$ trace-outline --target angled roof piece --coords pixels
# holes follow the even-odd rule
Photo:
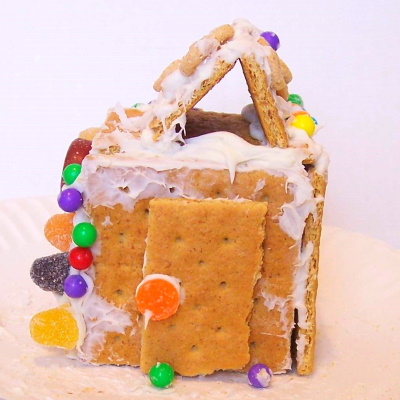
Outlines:
[[[176,60],[165,69],[154,85],[155,90],[161,92],[153,104],[149,126],[153,131],[153,139],[157,140],[165,133],[179,123],[178,119],[199,102],[234,66],[237,60],[240,60],[247,84],[261,123],[265,136],[271,147],[277,146],[284,148],[288,146],[288,140],[283,121],[277,107],[278,96],[287,98],[287,84],[291,79],[291,74],[285,63],[281,61],[276,53],[260,35],[262,32],[245,20],[237,20],[232,25],[224,25],[215,29],[209,34],[191,45],[187,54],[180,60]]]

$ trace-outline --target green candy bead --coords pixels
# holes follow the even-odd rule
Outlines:
[[[174,371],[170,365],[166,363],[161,363],[159,362],[150,369],[149,374],[149,378],[152,384],[156,387],[161,388],[165,388],[170,386],[174,379]]]
[[[289,94],[288,99],[289,102],[299,105],[300,107],[304,107],[304,105],[303,100],[301,96],[297,94]]]
[[[71,185],[76,179],[81,172],[82,167],[80,164],[72,163],[65,167],[65,168],[62,174],[64,181],[67,185]]]
[[[138,108],[140,106],[144,104],[142,103],[136,103],[131,107],[134,108]]]
[[[73,242],[80,247],[90,247],[96,240],[97,236],[97,232],[95,227],[91,223],[83,222],[78,224],[73,228],[72,235]]]

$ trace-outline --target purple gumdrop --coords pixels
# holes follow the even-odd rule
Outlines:
[[[82,205],[83,201],[82,194],[76,189],[72,188],[68,188],[60,192],[60,193],[57,200],[60,208],[64,211],[67,212],[74,212],[79,209]]]
[[[272,375],[272,374],[271,370],[264,364],[260,363],[259,364],[255,364],[249,369],[248,374],[248,381],[251,386],[258,388],[265,388],[269,386]]]
[[[65,279],[64,284],[64,290],[65,294],[71,298],[80,298],[86,294],[88,287],[87,283],[81,275],[70,275]]]
[[[273,32],[268,31],[266,32],[261,33],[261,35],[270,45],[276,52],[280,46],[280,41],[278,36]]]

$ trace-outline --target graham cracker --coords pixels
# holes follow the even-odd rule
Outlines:
[[[281,212],[282,205],[293,201],[293,195],[286,191],[286,177],[273,176],[263,171],[237,172],[233,183],[231,182],[228,170],[192,170],[184,168],[165,171],[166,185],[172,189],[180,186],[185,197],[204,199],[234,199],[238,197],[259,202],[268,202],[268,207],[265,224],[264,258],[261,272],[262,276],[256,285],[254,310],[249,324],[252,328],[250,343],[251,361],[264,360],[274,372],[281,372],[290,356],[290,336],[280,336],[284,331],[292,329],[294,322],[291,296],[286,296],[293,284],[292,280],[298,257],[293,242],[280,228],[277,219]],[[142,271],[147,233],[149,199],[139,201],[131,212],[118,205],[112,208],[101,206],[87,209],[98,231],[101,254],[95,257],[96,276],[95,281],[96,292],[106,300],[130,311],[133,325],[132,330],[127,329],[126,334],[108,333],[104,341],[93,354],[95,363],[138,365],[140,359],[141,321],[137,322],[138,315],[134,298],[136,287],[142,279]],[[265,306],[263,294],[269,296],[276,296],[287,301],[285,308],[276,307],[270,310]],[[108,218],[113,225],[103,224]]]
[[[242,202],[219,200],[153,199],[150,203],[149,225],[144,274],[165,274],[180,279],[183,293],[183,301],[174,315],[162,321],[149,321],[147,328],[143,330],[140,368],[147,373],[156,362],[168,362],[176,372],[186,376],[209,374],[216,370],[239,369],[246,365],[250,357],[248,340],[250,331],[247,323],[252,309],[254,284],[260,275],[263,254],[262,247],[265,235],[265,222],[267,202]]]
[[[184,104],[180,101],[177,109],[164,120],[166,129],[169,129],[172,125],[173,121],[178,118],[196,105],[218,82],[234,67],[235,63],[230,64],[220,59],[216,62],[212,76],[210,78],[203,80],[199,88],[193,92],[192,96],[188,103]],[[163,123],[159,118],[155,118],[151,121],[150,126],[154,132],[153,138],[156,142],[164,130]]]
[[[139,200],[131,212],[124,210],[121,205],[117,205],[112,208],[101,206],[89,209],[94,226],[96,227],[101,248],[101,254],[96,256],[94,260],[95,272],[95,283],[96,293],[110,303],[129,312],[131,316],[132,326],[127,328],[124,335],[114,332],[107,332],[104,343],[99,343],[98,347],[91,350],[93,357],[92,362],[102,364],[116,364],[138,366],[140,359],[140,345],[141,323],[139,319],[140,314],[137,309],[135,299],[136,288],[143,278],[142,270],[147,232],[148,206],[149,200]]]
[[[268,85],[267,76],[256,60],[254,55],[249,56],[243,56],[240,60],[245,78],[262,127],[266,137],[271,147],[280,146],[278,147],[284,148],[288,147],[288,138],[282,120],[279,115],[277,107]]]
[[[309,174],[314,190],[314,197],[322,199],[317,204],[317,209],[314,217],[311,213],[307,219],[303,237],[303,249],[311,241],[313,249],[308,265],[308,275],[305,299],[305,304],[307,311],[307,318],[306,320],[307,328],[298,328],[297,333],[297,340],[301,340],[305,342],[304,350],[301,354],[298,350],[296,359],[297,363],[297,371],[299,375],[308,375],[312,373],[314,366],[315,340],[316,338],[316,299],[318,283],[319,254],[323,212],[325,194],[326,190],[327,182],[326,176],[317,173],[313,167],[309,169]]]

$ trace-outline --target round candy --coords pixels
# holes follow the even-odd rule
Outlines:
[[[65,279],[64,284],[64,291],[66,295],[72,298],[80,298],[86,294],[88,287],[86,282],[82,276],[80,275],[70,275]]]
[[[317,120],[313,117],[311,117],[315,124],[315,125],[319,125],[318,124]]]
[[[172,315],[177,311],[179,304],[179,284],[174,284],[173,278],[166,276],[166,280],[162,274],[148,275],[138,286],[136,292],[136,301],[139,312],[155,321],[165,319]]]
[[[68,259],[70,265],[74,268],[78,270],[84,270],[88,268],[89,268],[92,263],[93,259],[93,256],[91,250],[87,248],[81,247],[75,247],[69,252]]]
[[[83,247],[90,247],[95,241],[97,236],[97,232],[95,227],[91,223],[83,222],[78,224],[73,228],[72,235],[73,242],[78,246]]]
[[[174,377],[174,371],[170,365],[166,363],[161,363],[159,362],[150,369],[149,374],[149,379],[153,385],[159,388],[165,388],[170,386],[173,381]]]
[[[58,197],[58,204],[60,208],[64,211],[69,212],[74,212],[80,208],[83,202],[83,199],[81,194],[78,190],[73,188],[62,190]]]
[[[312,137],[315,131],[315,124],[311,117],[309,115],[305,115],[301,114],[303,115],[298,115],[292,120],[291,125],[297,128],[305,130],[309,137]]]
[[[269,386],[272,375],[272,373],[270,369],[264,364],[260,363],[256,364],[255,364],[249,369],[248,374],[248,380],[249,384],[257,388],[265,388]]]
[[[261,33],[261,35],[270,45],[276,52],[279,47],[280,47],[280,41],[278,36],[273,32],[268,31],[266,32]]]
[[[302,107],[304,107],[304,105],[303,100],[301,96],[297,94],[289,94],[288,99],[289,102],[296,104]]]
[[[38,313],[32,319],[30,323],[30,333],[33,340],[42,345],[48,346],[59,347],[65,349],[72,350],[76,345],[79,335],[79,331],[77,322],[73,316],[69,306],[63,304],[62,306]]]
[[[81,165],[76,163],[72,163],[67,166],[64,170],[62,174],[64,181],[67,185],[71,185],[76,179],[80,173],[82,168]]]

